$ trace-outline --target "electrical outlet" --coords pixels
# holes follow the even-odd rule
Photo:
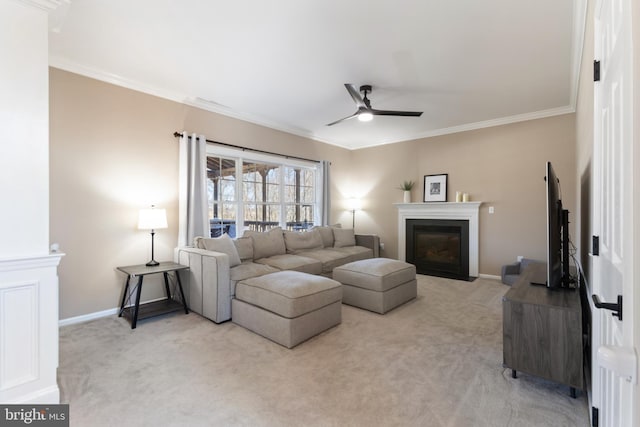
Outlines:
[[[489,214],[493,214],[494,212],[494,208],[495,207],[491,206],[489,208]]]

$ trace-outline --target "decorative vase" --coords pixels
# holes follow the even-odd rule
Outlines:
[[[411,191],[407,190],[403,193],[404,203],[411,203]]]

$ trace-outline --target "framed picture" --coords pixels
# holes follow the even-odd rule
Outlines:
[[[447,202],[447,184],[448,174],[439,174],[435,175],[424,175],[424,202]]]

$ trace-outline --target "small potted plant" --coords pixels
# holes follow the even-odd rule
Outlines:
[[[404,195],[404,203],[410,203],[411,201],[411,191],[415,183],[414,181],[403,181],[403,182],[399,188],[404,191],[403,197]]]

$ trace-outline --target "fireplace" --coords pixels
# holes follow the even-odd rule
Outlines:
[[[417,273],[465,280],[469,280],[469,222],[464,220],[416,219],[408,219],[406,223],[406,261],[415,265]]]
[[[398,203],[394,204],[398,210],[398,259],[409,262],[407,256],[407,221],[416,220],[442,220],[465,221],[468,225],[468,245],[466,245],[468,257],[468,276],[474,278],[479,276],[479,209],[482,202],[478,201],[472,201],[463,203],[449,202],[411,203]]]

